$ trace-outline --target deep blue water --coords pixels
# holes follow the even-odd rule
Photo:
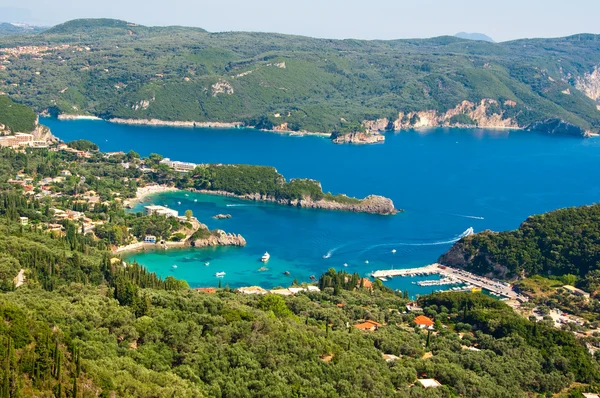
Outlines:
[[[218,271],[228,272],[222,282],[234,286],[257,284],[266,287],[289,284],[293,278],[308,282],[310,275],[318,276],[329,267],[340,268],[347,262],[347,271],[365,274],[378,269],[414,267],[432,263],[451,246],[451,242],[470,226],[477,231],[515,229],[529,215],[563,207],[595,203],[600,196],[600,140],[553,136],[519,131],[493,131],[454,129],[438,129],[387,134],[385,144],[363,146],[337,145],[319,137],[293,137],[244,129],[196,129],[115,125],[99,121],[62,121],[43,119],[55,135],[64,140],[88,139],[97,143],[102,151],[134,150],[144,156],[154,152],[173,159],[201,163],[242,163],[274,166],[288,178],[305,177],[320,180],[325,191],[360,197],[373,193],[393,198],[396,207],[406,211],[395,216],[383,216],[289,208],[270,204],[258,204],[217,197],[179,193],[164,194],[152,198],[152,203],[165,204],[182,212],[189,208],[208,226],[242,234],[248,241],[247,247],[198,250],[174,250],[164,253],[137,254],[132,257],[161,275],[172,275],[185,279],[193,286],[215,286],[218,280],[212,275]],[[408,279],[397,278],[387,284],[392,287],[410,290],[411,294],[431,292],[431,288],[419,289]],[[262,265],[258,260],[266,249],[272,254],[266,273],[257,271]],[[234,218],[227,220],[212,220],[216,213],[230,213]],[[289,278],[282,274],[287,270],[293,274]],[[331,258],[321,258],[330,251]]]

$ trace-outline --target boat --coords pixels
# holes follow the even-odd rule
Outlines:
[[[382,281],[383,282],[387,282],[387,279],[384,277],[379,277],[378,279]]]
[[[285,271],[284,274],[284,275],[289,276],[290,274],[290,272],[289,271]]]
[[[204,263],[205,266],[209,266],[210,265],[210,261],[209,263],[208,261]]]
[[[343,264],[344,267],[348,267],[348,264],[346,263]]]
[[[369,264],[369,261],[367,260],[366,259],[365,264]]]
[[[197,202],[197,199],[194,199],[194,202]]]
[[[185,195],[186,197],[189,196],[187,193]]]
[[[270,254],[268,252],[264,252],[266,253],[261,257],[261,261],[264,262],[265,262],[269,261],[270,257]]]
[[[173,269],[177,269],[177,265],[173,265],[172,267]]]
[[[393,248],[392,253],[396,253],[396,249],[394,249]]]
[[[218,272],[214,274],[216,275],[214,276],[219,277],[223,277],[227,274],[224,272]]]
[[[312,280],[316,280],[316,277],[313,275],[311,275],[310,278]]]
[[[258,270],[259,272],[263,272],[268,271],[268,268],[263,266],[264,267],[259,268]]]
[[[177,205],[181,205],[181,202],[180,201],[176,202],[179,204]]]

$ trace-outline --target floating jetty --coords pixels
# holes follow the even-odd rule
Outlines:
[[[433,264],[423,267],[407,269],[403,269],[383,270],[373,272],[371,275],[374,278],[379,278],[402,277],[409,277],[429,275],[439,274],[442,269],[438,268],[439,264]]]

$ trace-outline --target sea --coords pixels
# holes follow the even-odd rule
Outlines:
[[[600,199],[600,139],[587,139],[513,130],[450,129],[440,128],[387,133],[385,143],[370,145],[337,145],[322,137],[310,136],[301,137],[257,131],[253,129],[221,129],[133,126],[88,120],[62,121],[47,118],[42,120],[62,140],[86,139],[97,143],[102,151],[135,151],[144,156],[154,153],[185,162],[245,164],[273,166],[287,178],[309,178],[319,180],[325,192],[341,193],[360,198],[373,194],[388,196],[403,213],[388,216],[296,208],[186,192],[169,192],[149,197],[134,209],[140,211],[148,204],[165,205],[182,213],[188,210],[209,227],[243,235],[248,243],[242,248],[177,249],[129,254],[127,260],[135,260],[162,277],[171,275],[187,281],[191,287],[235,287],[257,285],[267,288],[290,286],[293,281],[309,282],[331,268],[365,276],[376,270],[420,267],[433,263],[472,227],[475,232],[487,230],[499,231],[515,229],[530,215],[566,207],[593,204]],[[411,296],[430,293],[439,287],[420,287],[415,282],[433,277],[392,278],[384,283],[391,288],[408,291]],[[260,258],[266,251],[271,255],[264,272]],[[215,220],[215,214],[231,214],[231,219]],[[225,272],[225,277],[217,278],[216,272]]]

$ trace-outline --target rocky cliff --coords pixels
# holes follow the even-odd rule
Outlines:
[[[393,215],[400,211],[395,208],[392,200],[381,196],[371,195],[357,202],[351,200],[345,201],[338,201],[321,199],[316,201],[309,198],[289,200],[285,199],[279,199],[266,195],[256,194],[238,195],[230,192],[222,191],[199,190],[196,192],[215,195],[233,197],[245,200],[272,202],[284,205],[306,208],[347,211],[356,212],[385,215]]]
[[[576,88],[584,93],[588,97],[597,102],[597,107],[600,111],[600,65],[597,65],[592,72],[588,73],[581,77],[577,78],[575,84]]]
[[[385,141],[385,137],[377,132],[355,132],[353,133],[337,135],[331,140],[337,144],[370,144],[383,142]]]
[[[191,246],[198,248],[205,247],[228,246],[237,246],[242,247],[246,245],[246,241],[242,235],[238,234],[227,233],[222,230],[213,230],[208,237],[193,240],[190,242]],[[208,229],[205,225],[201,225],[201,228]]]
[[[579,137],[588,137],[596,135],[590,131],[587,131],[578,126],[572,124],[560,119],[546,119],[546,120],[533,123],[525,128],[526,130],[543,132],[548,134],[559,135],[567,135]]]
[[[490,99],[482,99],[479,103],[475,103],[468,101],[464,101],[448,111],[441,113],[435,110],[431,110],[416,112],[400,112],[397,119],[393,123],[393,127],[395,131],[403,129],[448,126],[459,126],[464,125],[472,127],[489,128],[519,128],[517,122],[511,118],[505,116],[505,112],[501,108],[496,100]],[[516,106],[516,102],[508,100],[503,103],[503,107],[512,107]]]

